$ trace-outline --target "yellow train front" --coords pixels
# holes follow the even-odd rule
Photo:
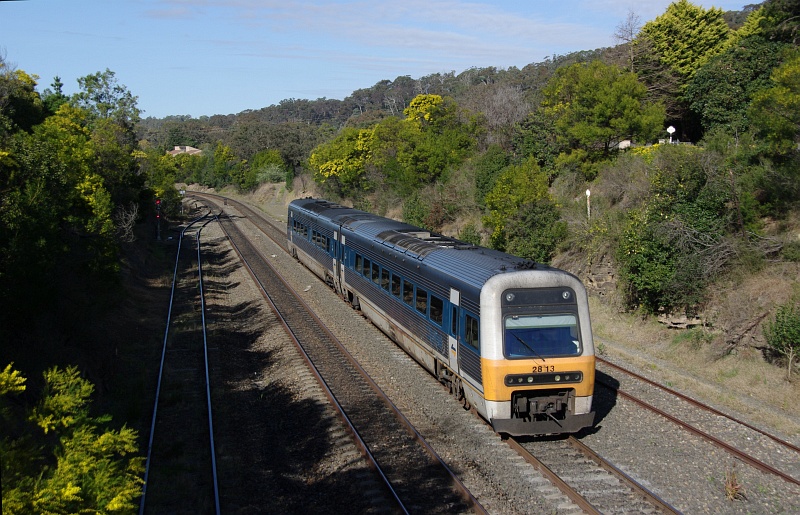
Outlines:
[[[560,270],[549,268],[535,269],[497,274],[485,282],[480,294],[480,326],[482,391],[474,391],[476,408],[490,421],[496,431],[513,435],[572,433],[592,425],[594,420],[592,405],[595,368],[595,357],[585,289],[577,278]]]
[[[426,231],[414,226],[322,200],[309,198],[292,201],[288,210],[287,241],[293,255],[352,304],[463,401],[474,407],[498,432],[514,435],[571,433],[593,424],[592,402],[595,370],[595,357],[586,291],[579,279],[565,271]]]

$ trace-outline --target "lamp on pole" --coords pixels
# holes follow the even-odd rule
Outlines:
[[[672,136],[676,131],[676,130],[673,126],[669,126],[667,129],[667,131],[669,134],[669,142],[671,145],[672,141]]]
[[[587,206],[587,219],[590,219],[591,215],[591,211],[590,198],[591,193],[589,189],[586,190]]]

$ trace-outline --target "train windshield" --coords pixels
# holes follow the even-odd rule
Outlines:
[[[577,324],[577,317],[573,314],[544,314],[542,315],[521,315],[509,316],[505,318],[504,352],[506,357],[511,359],[520,358],[533,358],[538,359],[550,357],[575,356],[580,355],[582,351]]]

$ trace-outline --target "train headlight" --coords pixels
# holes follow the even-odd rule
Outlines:
[[[572,371],[564,373],[535,373],[506,375],[504,381],[506,386],[520,386],[522,385],[529,386],[549,384],[571,384],[583,382],[583,373],[579,371]]]
[[[562,297],[565,301],[566,300],[570,299],[571,295],[570,291],[563,291],[562,293]]]
[[[515,297],[514,293],[507,293],[505,299],[506,297],[506,301],[509,302],[509,303],[513,301]]]

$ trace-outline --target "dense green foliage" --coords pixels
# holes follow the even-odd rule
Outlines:
[[[4,513],[131,512],[141,492],[142,461],[135,432],[127,428],[111,429],[106,417],[95,418],[89,415],[89,397],[94,389],[70,363],[98,363],[109,351],[96,352],[105,342],[83,341],[81,328],[92,325],[93,314],[101,314],[118,294],[121,246],[132,240],[139,213],[144,213],[154,195],[142,170],[160,170],[152,175],[163,193],[175,192],[169,170],[154,161],[153,167],[140,166],[145,154],[136,151],[135,124],[139,121],[136,100],[109,70],[79,80],[80,92],[69,99],[61,94],[58,78],[53,85],[57,90],[40,95],[35,91],[36,77],[10,68],[0,59],[0,352],[5,360],[14,360],[36,375],[44,371],[43,389],[38,404],[30,396],[11,402],[9,395],[21,396],[24,380],[8,366],[0,376],[2,411],[2,501]]]
[[[109,416],[91,417],[90,412],[90,398],[94,390],[93,385],[81,377],[76,367],[48,369],[44,375],[44,387],[37,402],[30,406],[18,400],[26,389],[24,377],[9,365],[0,372],[0,423],[3,429],[0,444],[0,462],[2,466],[2,497],[3,513],[14,514],[42,513],[55,514],[84,513],[130,513],[136,508],[143,482],[140,476],[144,470],[144,458],[137,457],[137,433],[126,427],[116,430],[108,428]]]
[[[794,299],[788,303],[778,306],[773,319],[768,322],[764,328],[764,335],[769,346],[777,353],[785,358],[787,362],[787,378],[791,377],[791,373],[793,368],[795,358],[800,354],[800,304]]]
[[[625,72],[616,66],[594,61],[587,64],[581,63],[559,69],[544,89],[542,107],[545,115],[554,120],[554,128],[564,147],[573,150],[583,151],[590,161],[607,158],[618,149],[622,140],[634,140],[641,144],[653,142],[663,129],[665,114],[661,105],[645,103],[646,89],[633,72]]]

